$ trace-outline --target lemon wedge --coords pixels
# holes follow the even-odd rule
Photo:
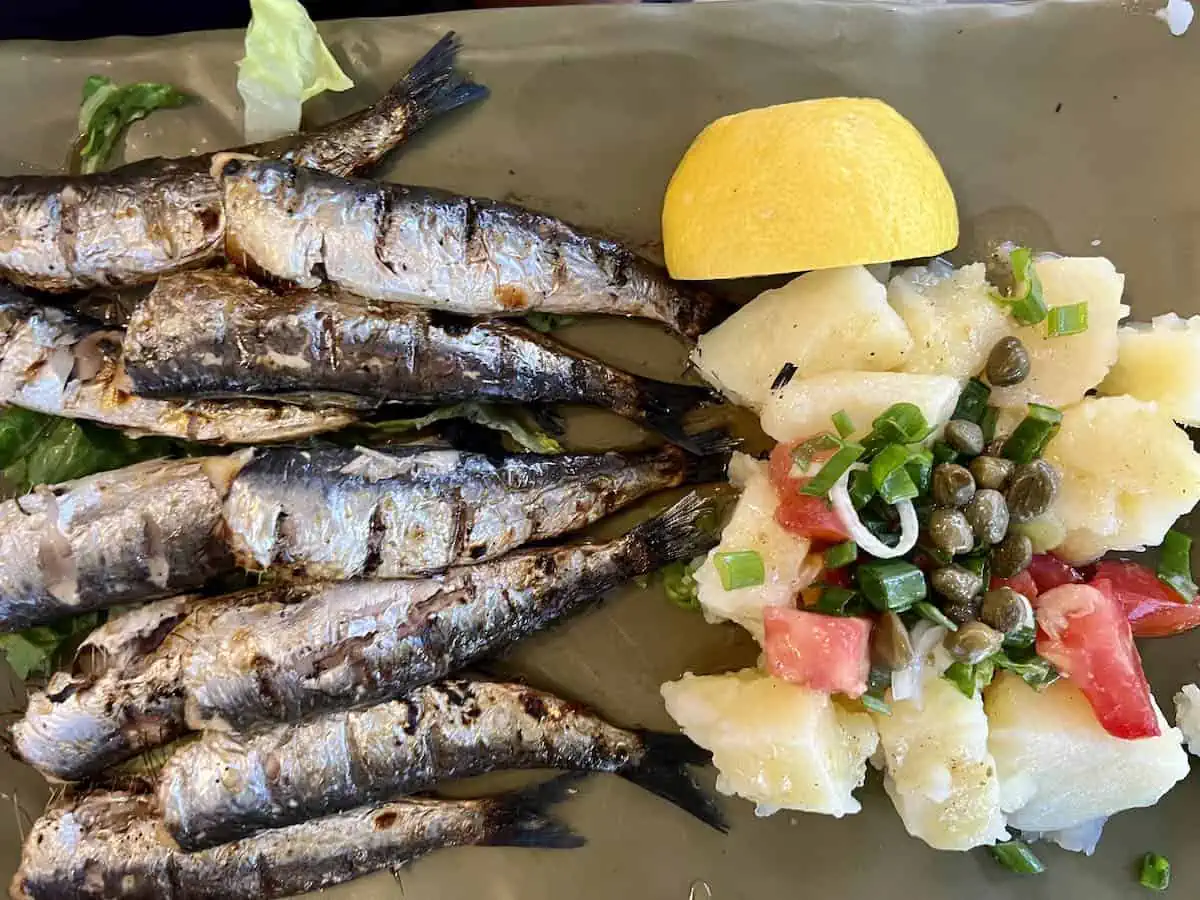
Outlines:
[[[750,110],[716,120],[700,133],[681,160],[666,191],[662,222],[665,255],[671,276],[682,279],[734,278],[884,262],[937,255],[957,244],[959,228],[955,199],[940,164],[916,128],[889,105],[871,98],[826,98]]]

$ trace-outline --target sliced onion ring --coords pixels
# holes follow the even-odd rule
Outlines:
[[[848,467],[830,489],[829,495],[833,508],[839,519],[859,548],[874,557],[885,559],[901,557],[915,547],[919,532],[919,525],[915,508],[911,500],[903,500],[895,504],[900,517],[901,533],[899,542],[894,546],[888,546],[871,533],[862,522],[853,506],[848,490],[848,480],[853,471],[866,471],[869,467],[858,462]]]

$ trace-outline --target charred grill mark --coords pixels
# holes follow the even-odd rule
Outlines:
[[[399,701],[404,705],[405,715],[404,721],[402,725],[402,730],[406,735],[411,736],[417,732],[420,716],[420,709],[417,703],[407,698],[403,698]]]
[[[368,528],[367,548],[362,570],[362,577],[372,577],[378,570],[382,563],[384,542],[387,535],[386,513],[384,509],[384,504],[381,502],[376,504],[372,510]]]
[[[548,709],[543,698],[537,693],[530,691],[522,691],[519,697],[519,701],[526,714],[535,720],[540,722],[548,713]]]
[[[256,655],[252,660],[250,667],[259,696],[269,707],[281,708],[280,698],[271,680],[270,674],[273,667],[272,661],[260,655]]]
[[[391,829],[395,824],[398,817],[396,813],[392,811],[385,811],[373,817],[372,824],[373,829],[377,831],[382,831]]]
[[[387,258],[388,242],[394,210],[392,194],[389,190],[380,190],[374,193],[374,254],[379,264],[393,275],[399,275],[394,266]]]

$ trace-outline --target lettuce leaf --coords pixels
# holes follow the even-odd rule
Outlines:
[[[238,64],[237,90],[244,103],[244,135],[248,142],[267,141],[299,130],[302,103],[325,91],[345,91],[353,86],[324,43],[310,17],[298,0],[250,0],[252,16],[246,32],[244,57]]]
[[[423,416],[406,419],[397,419],[371,424],[371,429],[384,433],[397,433],[422,430],[437,422],[457,418],[465,419],[481,426],[505,433],[521,448],[536,453],[552,455],[564,452],[562,445],[549,434],[534,423],[524,410],[516,407],[500,407],[473,401],[470,401],[439,408]]]
[[[78,122],[79,137],[78,150],[81,172],[94,173],[107,162],[120,136],[132,122],[142,119],[157,109],[179,107],[189,101],[187,95],[168,84],[145,82],[119,86],[110,79],[99,75],[92,75],[85,80]]]

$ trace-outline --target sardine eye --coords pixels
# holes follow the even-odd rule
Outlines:
[[[243,171],[245,161],[235,158],[229,160],[222,166],[221,173],[222,177],[230,178],[235,177]]]

